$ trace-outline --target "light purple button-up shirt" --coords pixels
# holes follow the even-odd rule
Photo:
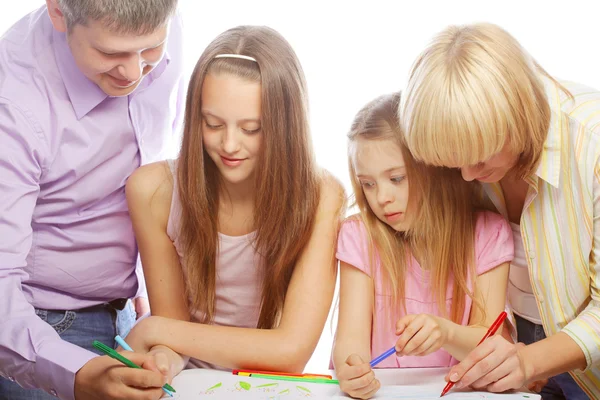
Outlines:
[[[0,331],[0,374],[26,387],[38,387],[65,399],[73,399],[75,373],[95,354],[60,339],[55,330],[35,315],[34,307],[45,309],[79,309],[119,298],[132,298],[138,290],[136,271],[137,250],[125,198],[124,189],[127,178],[139,165],[164,158],[166,144],[179,134],[185,92],[182,63],[181,22],[179,17],[173,18],[165,57],[128,97],[109,97],[79,71],[71,54],[64,35],[54,30],[44,6],[19,21],[0,40],[0,313],[2,320]]]

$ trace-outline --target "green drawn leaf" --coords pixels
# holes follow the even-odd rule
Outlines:
[[[218,388],[222,386],[222,383],[220,382],[207,389],[207,391],[208,391]]]
[[[270,387],[277,386],[278,386],[278,383],[267,383],[269,384],[264,384],[256,386],[256,388]]]
[[[239,384],[242,389],[246,390],[250,390],[251,386],[252,385],[246,382],[240,381]]]
[[[291,391],[288,389],[286,389],[278,393],[279,395],[286,394],[287,394]]]
[[[298,389],[304,391],[308,393],[312,393],[311,392],[308,388],[301,386],[296,386]]]

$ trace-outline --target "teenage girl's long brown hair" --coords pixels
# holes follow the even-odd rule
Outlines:
[[[263,260],[262,303],[257,328],[271,328],[277,326],[294,266],[310,236],[319,200],[320,175],[315,164],[308,125],[306,85],[302,68],[291,46],[278,32],[266,27],[239,26],[222,33],[206,48],[196,65],[188,88],[183,138],[178,167],[178,186],[182,208],[180,236],[184,254],[184,262],[188,272],[187,287],[191,300],[190,307],[203,313],[205,323],[213,322],[215,311],[216,259],[218,252],[219,171],[203,148],[202,137],[201,93],[204,79],[207,74],[228,74],[261,83],[261,134],[264,138],[257,170],[253,227],[256,232],[254,245]],[[214,58],[220,54],[237,54],[252,57],[257,61],[235,58]]]
[[[405,289],[404,284],[409,256],[416,255],[422,268],[430,272],[433,295],[441,314],[460,324],[464,315],[466,294],[473,297],[473,291],[469,289],[469,277],[474,277],[474,235],[475,223],[473,198],[476,188],[475,184],[463,180],[459,170],[428,166],[423,163],[415,161],[403,142],[397,112],[401,97],[400,92],[380,97],[367,104],[356,116],[349,133],[349,169],[356,202],[361,214],[355,217],[362,220],[369,236],[369,250],[372,267],[377,254],[379,256],[385,282],[391,295],[390,316],[394,314],[398,307],[404,307]],[[394,139],[400,146],[404,160],[409,187],[409,203],[407,212],[415,215],[407,232],[397,232],[379,219],[370,208],[354,168],[355,151],[358,138],[369,140]],[[448,284],[453,277],[453,300],[449,315],[445,304]],[[475,298],[474,305],[482,307]]]

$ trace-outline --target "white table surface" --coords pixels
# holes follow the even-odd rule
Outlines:
[[[230,372],[198,369],[184,370],[171,384],[177,391],[175,398],[179,400],[216,399],[254,399],[291,400],[299,398],[346,398],[336,385],[331,384],[309,385],[313,390],[312,394],[303,396],[295,391],[280,395],[275,392],[269,393],[259,392],[257,387],[261,384],[278,382],[289,387],[288,382],[275,381],[253,378],[242,378],[253,385],[252,391],[235,390],[231,381],[240,379],[240,377],[234,377]],[[375,369],[376,377],[382,382],[382,387],[375,399],[413,399],[426,400],[437,398],[445,385],[444,377],[449,368],[406,368],[404,369]],[[463,393],[453,390],[443,398],[450,400],[465,399],[512,399],[533,400],[540,399],[540,395],[523,393],[510,395],[502,394],[492,394],[480,392]],[[222,386],[212,391],[207,391],[214,383],[224,381]]]

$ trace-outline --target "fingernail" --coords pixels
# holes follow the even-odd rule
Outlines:
[[[459,377],[457,373],[453,373],[450,377],[450,381],[455,382],[457,381]]]

